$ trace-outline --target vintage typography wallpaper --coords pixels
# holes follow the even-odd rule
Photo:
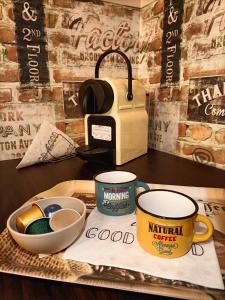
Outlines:
[[[84,143],[84,123],[77,97],[81,82],[94,76],[94,68],[99,55],[107,49],[122,50],[129,58],[132,64],[134,78],[142,82],[146,91],[146,107],[149,117],[149,147],[223,169],[225,168],[225,0],[177,0],[111,1],[95,0],[91,1],[61,0],[0,0],[0,160],[22,158],[44,119],[54,124],[79,144]],[[121,57],[114,53],[107,57],[99,75],[126,78],[126,65]]]

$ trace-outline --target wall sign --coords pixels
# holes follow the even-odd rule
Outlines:
[[[70,1],[75,8],[72,10],[62,10],[61,17],[62,18],[61,25],[67,37],[67,43],[66,47],[61,46],[51,48],[57,59],[58,64],[63,67],[76,67],[76,77],[88,77],[93,76],[93,70],[100,55],[105,51],[109,49],[115,50],[119,50],[125,53],[131,61],[134,75],[137,74],[137,70],[140,63],[145,64],[149,53],[149,46],[152,39],[152,34],[154,31],[153,25],[144,36],[140,35],[139,30],[140,14],[138,9],[131,9],[127,6],[104,2],[104,5],[94,5],[86,1]],[[118,76],[124,76],[124,61],[120,55],[112,54],[106,58],[104,68],[109,69],[113,72],[118,72]],[[51,29],[49,31],[51,40]]]
[[[190,59],[197,61],[197,60],[208,59],[212,57],[216,58],[216,55],[220,55],[225,53],[225,37],[224,30],[225,22],[224,24],[225,16],[225,12],[224,8],[225,2],[217,0],[206,0],[202,1],[196,1],[196,9],[195,14],[193,11],[193,17],[196,23],[200,22],[202,26],[202,32],[204,35],[204,45],[202,44],[202,40],[198,38],[198,35],[193,37],[191,45],[188,50],[188,55]]]
[[[163,102],[159,103],[150,103],[149,120],[149,147],[155,149],[162,151],[169,152],[175,152],[176,148],[176,141],[178,134],[178,126],[180,111],[180,103],[172,102]]]
[[[66,119],[75,118],[79,118],[83,117],[78,99],[78,94],[80,86],[82,82],[63,82],[63,89],[64,107],[65,117]]]
[[[182,0],[164,0],[164,16],[163,27],[162,50],[162,57],[161,80],[161,85],[167,85],[165,86],[174,85],[179,82],[180,76],[180,63],[181,51],[180,47],[182,30],[181,29],[183,13],[183,9],[184,1]]]
[[[55,123],[55,115],[54,106],[51,104],[41,104],[35,105],[37,104],[23,104],[5,105],[1,107],[0,114],[0,160],[17,159],[23,157],[40,127],[43,120],[47,120],[51,123]]]
[[[203,122],[219,124],[225,124],[225,76],[219,77],[208,77],[191,79],[190,84],[188,100],[188,120],[200,122]]]
[[[45,84],[49,82],[49,71],[47,65],[48,57],[46,47],[47,44],[46,37],[44,30],[44,15],[43,0],[39,0],[21,1],[14,0],[14,9],[16,28],[16,32],[18,59],[20,67],[20,81],[22,85],[39,86]]]

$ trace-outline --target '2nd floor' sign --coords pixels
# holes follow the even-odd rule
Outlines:
[[[180,78],[180,65],[181,49],[180,47],[182,30],[181,29],[183,14],[183,0],[164,0],[164,14],[163,27],[162,50],[162,57],[161,80],[161,85],[165,85],[167,86],[174,85],[179,82]]]
[[[47,64],[48,59],[47,48],[46,50],[47,44],[46,37],[44,29],[44,15],[43,0],[24,1],[20,1],[14,0],[14,10],[16,26],[16,31],[17,47],[18,57],[20,68],[20,81],[22,85],[29,86],[38,86],[49,83],[49,72]]]

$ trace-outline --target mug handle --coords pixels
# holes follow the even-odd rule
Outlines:
[[[198,214],[196,218],[195,222],[200,222],[204,223],[207,227],[207,231],[204,233],[200,233],[202,234],[195,233],[193,239],[193,243],[203,242],[207,240],[212,236],[214,228],[212,223],[210,219],[207,217],[203,215]]]
[[[146,191],[150,190],[150,187],[145,183],[141,181],[136,181],[136,188],[140,187],[144,188],[145,192]]]

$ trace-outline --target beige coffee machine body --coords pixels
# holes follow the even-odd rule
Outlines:
[[[128,59],[122,52],[110,50],[103,53],[96,65],[97,70],[95,74],[96,79],[91,79],[84,82],[79,91],[79,100],[85,116],[85,146],[79,147],[77,151],[78,156],[88,160],[106,161],[116,165],[121,165],[142,155],[147,153],[148,143],[148,116],[145,108],[146,96],[144,88],[140,82],[132,79],[131,65]],[[113,52],[120,53],[126,61],[128,66],[128,79],[98,78],[98,70],[101,60],[108,54]]]

